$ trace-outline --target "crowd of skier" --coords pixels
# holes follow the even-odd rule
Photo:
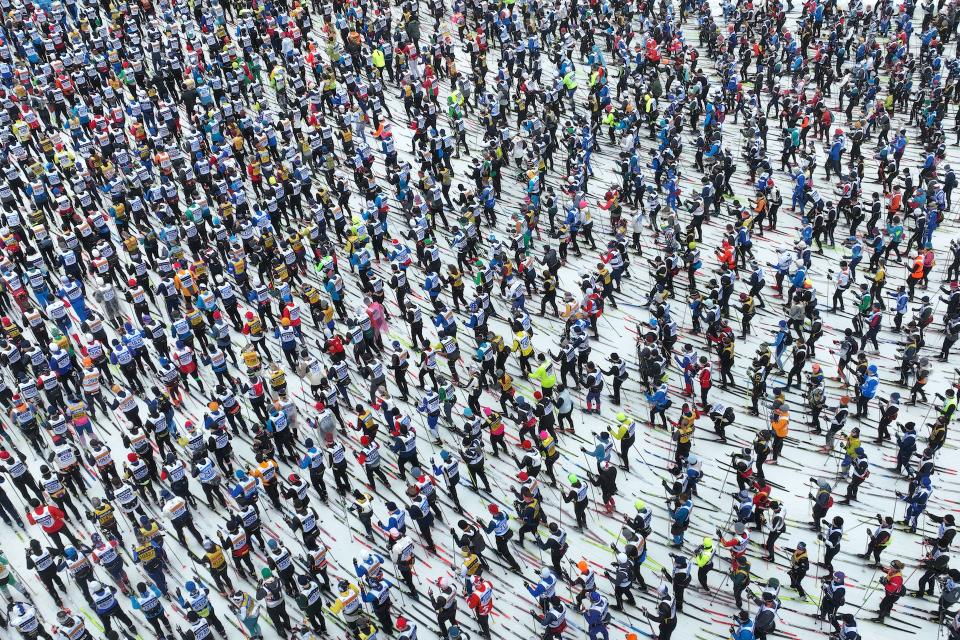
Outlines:
[[[625,639],[687,637],[748,640],[815,632],[845,640],[919,633],[960,640],[960,567],[950,565],[955,532],[950,428],[957,404],[951,351],[960,336],[960,240],[955,237],[951,135],[960,143],[960,4],[955,0],[756,2],[521,0],[333,1],[7,0],[0,35],[0,406],[0,586],[10,631],[30,639],[264,637]],[[855,556],[841,548],[860,525],[868,540]],[[810,517],[787,518],[799,490]],[[811,474],[808,492],[789,484],[793,473]],[[888,550],[896,537],[919,544]],[[893,508],[873,515],[878,496]]]

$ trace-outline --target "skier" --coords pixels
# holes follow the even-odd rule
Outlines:
[[[112,630],[113,623],[115,619],[123,623],[129,633],[136,635],[136,628],[132,620],[121,607],[116,597],[117,589],[108,585],[104,585],[97,581],[90,581],[90,593],[94,603],[95,612],[108,635]]]
[[[164,638],[173,637],[174,631],[161,601],[162,594],[158,588],[140,581],[136,586],[136,593],[130,595],[130,601],[133,608],[139,610],[152,627],[158,638]],[[167,634],[162,631],[165,626]]]
[[[902,572],[904,566],[902,562],[898,560],[893,560],[888,568],[883,568],[884,575],[880,577],[880,581],[884,588],[884,596],[879,605],[878,618],[878,622],[883,622],[884,618],[890,615],[895,604],[900,597],[906,593]]]
[[[675,607],[666,585],[661,585],[658,591],[658,602],[656,611],[652,613],[645,608],[641,608],[641,611],[647,619],[658,624],[657,639],[670,640],[677,625],[677,617]]]
[[[484,580],[480,575],[475,575],[471,580],[470,585],[467,590],[467,607],[473,611],[481,631],[482,637],[491,638],[491,633],[489,619],[494,607],[493,600],[493,584],[488,580]]]
[[[821,589],[822,593],[818,616],[822,620],[828,620],[838,631],[840,626],[837,620],[837,612],[846,603],[845,596],[846,589],[845,584],[845,574],[840,571],[836,571],[822,578],[822,582]]]

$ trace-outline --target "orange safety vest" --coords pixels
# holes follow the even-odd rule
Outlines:
[[[916,280],[922,279],[924,274],[924,262],[922,256],[918,256],[914,261],[914,265],[910,277]]]
[[[772,423],[772,427],[775,433],[778,437],[783,438],[787,437],[789,430],[789,422],[785,417],[780,417]]]

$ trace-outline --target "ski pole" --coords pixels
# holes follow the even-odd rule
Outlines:
[[[656,478],[662,480],[662,478],[653,467],[650,466],[644,458],[642,453],[640,449],[637,449],[639,458],[641,461]]]
[[[724,578],[721,583],[718,587],[713,596],[708,604],[710,607],[716,599],[725,584],[730,577],[730,573],[728,572],[724,574]]]
[[[587,480],[590,485],[591,489],[591,493],[595,502],[599,504],[596,494],[596,487],[594,483],[590,481],[589,462],[585,452],[581,450],[581,454],[583,458],[585,463],[588,476]],[[596,515],[593,515],[594,520],[597,521]]]

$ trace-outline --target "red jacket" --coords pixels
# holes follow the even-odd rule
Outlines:
[[[39,524],[45,533],[55,533],[61,530],[65,524],[64,520],[65,516],[64,512],[55,506],[41,506],[36,508],[30,509],[27,513],[27,517],[30,524],[37,525]]]
[[[889,568],[885,577],[884,582],[885,593],[893,595],[899,593],[900,593],[903,588],[903,578],[901,573],[893,568]]]
[[[700,370],[698,377],[698,381],[702,389],[709,389],[711,386],[711,371],[709,367],[705,367]]]
[[[475,610],[478,615],[489,615],[493,608],[493,599],[492,586],[489,581],[478,581],[467,600],[467,604],[470,609]]]

